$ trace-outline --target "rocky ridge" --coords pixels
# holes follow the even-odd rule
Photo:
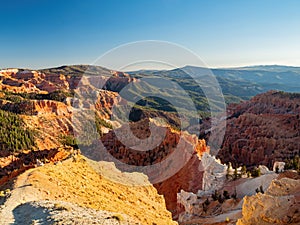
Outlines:
[[[128,174],[129,178],[120,172],[115,172],[105,164],[98,165],[96,170],[95,164],[84,157],[80,155],[73,155],[73,157],[65,161],[54,164],[50,163],[40,167],[28,170],[15,179],[15,181],[8,197],[2,206],[0,212],[2,224],[8,224],[21,218],[28,214],[32,216],[25,216],[31,223],[37,220],[36,222],[48,216],[53,215],[53,211],[58,210],[64,211],[62,219],[67,223],[78,220],[76,218],[86,217],[91,219],[92,215],[96,216],[101,214],[105,215],[104,210],[110,212],[106,218],[114,216],[111,220],[118,222],[115,218],[119,218],[121,224],[131,220],[131,224],[177,224],[171,220],[171,214],[165,208],[164,200],[162,196],[158,195],[156,189],[148,182],[148,186],[134,186],[117,183],[102,176],[100,172],[109,169],[111,174],[114,173],[122,179],[144,179],[146,183],[148,178],[141,174]],[[59,224],[60,219],[57,217],[50,216]],[[31,214],[34,207],[36,208],[35,213]],[[100,216],[95,222],[102,218]],[[44,213],[49,211],[49,215]],[[33,204],[32,201],[38,201]]]

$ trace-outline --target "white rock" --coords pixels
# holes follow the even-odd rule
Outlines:
[[[276,167],[280,168],[279,169],[279,172],[283,172],[284,170],[285,162],[280,162],[276,161],[275,163],[274,161],[273,170],[274,171],[276,171]]]
[[[200,166],[200,170],[204,171],[203,178],[203,185],[202,189],[205,191],[212,190],[220,189],[223,185],[226,179],[227,167],[226,165],[221,164],[219,160],[216,160],[216,158],[207,153],[204,153],[202,157]]]
[[[269,168],[263,165],[259,165],[258,169],[259,169],[262,175],[272,173],[274,173],[268,169]]]

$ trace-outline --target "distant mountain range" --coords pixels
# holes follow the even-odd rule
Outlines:
[[[280,66],[275,65],[273,66],[254,66],[238,68],[228,69],[212,69],[213,73],[219,78],[220,77],[230,80],[235,81],[248,81],[254,85],[258,85],[263,92],[273,89],[274,90],[280,90],[290,92],[300,92],[300,67]]]
[[[260,65],[258,66],[250,66],[234,68],[224,68],[210,69],[193,66],[186,66],[182,68],[171,70],[158,71],[156,70],[139,71],[129,72],[133,75],[138,74],[145,74],[162,75],[166,77],[179,78],[184,78],[188,73],[194,77],[202,77],[204,73],[210,70],[216,77],[219,82],[223,92],[226,95],[230,94],[236,96],[246,99],[260,93],[270,90],[280,90],[288,92],[300,92],[300,67],[285,66],[277,65]]]
[[[291,66],[279,65],[257,65],[253,66],[237,67],[236,67],[232,69],[245,70],[258,70],[273,71],[277,72],[292,71],[300,71],[300,67]]]

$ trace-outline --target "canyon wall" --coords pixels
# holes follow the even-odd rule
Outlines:
[[[283,161],[294,156],[299,153],[300,145],[300,116],[300,96],[296,94],[291,94],[273,91],[259,95],[250,100],[237,105],[231,105],[228,109],[228,115],[226,132],[222,146],[217,156],[221,161],[226,163],[231,162],[234,166],[245,165],[249,167],[253,167],[259,164],[265,165],[272,168],[275,161]]]

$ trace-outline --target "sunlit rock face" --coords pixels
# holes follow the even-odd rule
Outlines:
[[[70,88],[69,84],[65,75],[59,74],[47,74],[35,71],[25,70],[12,69],[10,70],[0,70],[0,80],[2,81],[1,90],[9,91],[17,93],[23,93],[21,92],[32,93],[48,93],[53,92],[59,90],[69,90]]]
[[[276,168],[278,168],[278,172],[283,172],[284,171],[285,163],[286,162],[278,162],[276,161],[273,166],[273,171],[276,171]]]
[[[258,169],[259,169],[262,175],[266,174],[273,173],[273,171],[271,171],[268,169],[269,168],[263,165],[259,165]]]
[[[154,184],[154,185],[158,191],[158,193],[163,195],[166,200],[166,205],[168,210],[172,212],[174,218],[178,215],[177,204],[177,193],[183,190],[189,192],[197,193],[197,192],[202,186],[202,176],[203,172],[200,168],[201,160],[202,154],[209,151],[209,147],[206,145],[204,140],[200,140],[195,138],[191,135],[184,135],[180,137],[184,139],[185,146],[184,148],[180,147],[179,152],[183,152],[187,149],[192,149],[193,153],[182,168],[172,176],[162,182]],[[179,159],[183,160],[183,156]]]
[[[221,164],[220,160],[218,160],[213,156],[207,153],[204,153],[201,160],[200,171],[204,171],[203,173],[202,190],[205,191],[211,191],[219,189],[223,186],[226,179],[227,167],[226,165]]]
[[[258,224],[262,225],[285,224],[294,224],[292,225],[300,224],[300,180],[295,180],[287,178],[284,178],[280,180],[274,179],[270,186],[267,190],[265,194],[259,193],[255,195],[249,197],[245,197],[242,211],[243,217],[237,221],[237,225],[243,225]]]

